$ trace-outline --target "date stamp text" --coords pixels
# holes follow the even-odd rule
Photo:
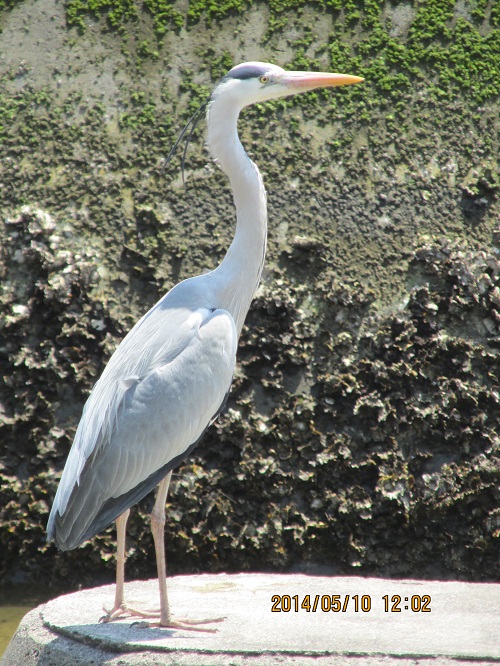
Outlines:
[[[374,603],[381,604],[385,613],[398,613],[408,611],[415,613],[426,613],[431,612],[431,595],[413,595],[409,596],[393,595],[385,595],[372,601],[371,595],[343,595],[337,594],[311,595],[307,594],[303,596],[282,594],[284,595],[273,595],[271,599],[271,612],[334,612],[338,613],[355,612],[369,613],[374,607]]]

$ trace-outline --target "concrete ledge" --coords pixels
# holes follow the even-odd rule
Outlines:
[[[477,665],[500,661],[500,585],[445,582],[264,574],[181,576],[169,579],[170,602],[176,616],[200,619],[217,616],[227,617],[216,634],[202,634],[188,631],[141,627],[126,619],[110,624],[98,624],[103,607],[112,604],[114,586],[106,586],[63,596],[39,607],[26,615],[2,659],[1,666],[80,666],[91,664],[114,666],[159,665],[250,666],[331,664],[335,666],[353,665],[354,656],[356,666],[408,666],[416,662],[437,666],[451,666],[457,659]],[[143,609],[155,607],[158,603],[157,580],[127,583],[126,598],[129,604]],[[342,608],[338,613],[327,609],[337,604],[330,595],[338,595]],[[427,605],[431,612],[422,612],[427,596],[431,597]],[[274,595],[280,600],[274,606],[281,612],[272,612]],[[395,594],[402,598],[392,612]]]

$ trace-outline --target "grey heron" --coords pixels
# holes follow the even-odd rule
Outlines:
[[[173,619],[168,605],[164,541],[165,506],[172,470],[190,453],[223,406],[232,381],[239,335],[261,276],[266,248],[267,222],[266,193],[259,170],[246,153],[238,137],[237,123],[240,112],[246,106],[319,88],[347,85],[364,81],[360,77],[331,73],[286,71],[275,65],[259,62],[247,62],[234,67],[216,86],[207,104],[208,146],[213,157],[230,179],[237,216],[234,238],[222,262],[211,272],[184,280],[172,288],[128,333],[116,350],[87,400],[57,491],[47,527],[48,537],[61,550],[73,549],[117,521],[117,567],[114,605],[104,618],[108,621],[125,616],[144,615],[127,607],[124,600],[125,536],[130,508],[158,485],[158,491],[151,517],[151,526],[155,546],[160,593],[159,626],[196,630],[195,621]]]

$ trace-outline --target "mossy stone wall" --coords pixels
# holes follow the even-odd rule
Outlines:
[[[44,545],[46,519],[84,402],[115,346],[134,322],[178,279],[215,267],[230,242],[235,218],[228,183],[203,150],[204,127],[198,130],[188,154],[185,189],[175,160],[162,175],[160,166],[178,132],[221,75],[240,60],[269,60],[289,68],[341,71],[366,77],[364,85],[309,94],[245,110],[240,123],[241,139],[263,173],[268,191],[270,230],[266,270],[241,339],[238,368],[227,408],[194,454],[174,475],[167,527],[170,572],[308,569],[399,576],[492,580],[498,576],[500,514],[498,509],[500,284],[499,171],[500,11],[493,0],[404,2],[361,1],[192,3],[25,0],[0,3],[0,204],[2,212],[0,319],[0,574],[3,579],[54,580],[69,587],[113,576],[114,533],[107,531],[74,552],[60,554]],[[133,512],[128,539],[130,577],[154,575],[153,545],[148,530],[149,498]]]

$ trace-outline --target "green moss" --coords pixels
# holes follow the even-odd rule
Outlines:
[[[189,92],[189,100],[187,108],[187,114],[192,115],[200,106],[206,102],[211,90],[208,86],[194,82],[193,80],[194,72],[186,67],[182,71],[182,79],[179,88],[181,92]]]
[[[413,39],[416,43],[423,44],[428,41],[438,38],[450,39],[451,35],[449,23],[453,16],[455,0],[427,0],[418,4],[415,18],[410,29],[409,37],[410,43]]]
[[[0,11],[7,9],[10,9],[23,0],[0,0]]]
[[[208,51],[206,60],[210,63],[210,71],[212,80],[217,81],[229,71],[236,64],[234,61],[232,56],[228,50],[224,50],[218,57],[213,50],[211,57]]]
[[[138,46],[138,55],[144,59],[159,60],[159,51],[151,46],[149,40],[145,40],[140,42]]]
[[[85,30],[85,17],[89,15],[105,16],[107,22],[111,28],[116,28],[121,27],[123,23],[137,18],[138,14],[137,4],[132,0],[67,0],[66,5],[66,13],[68,25],[76,27],[83,31]]]
[[[122,129],[136,129],[145,125],[154,125],[156,121],[156,105],[150,102],[147,94],[143,91],[134,91],[130,93],[129,100],[121,102],[130,109],[122,113],[119,118],[119,123]]]
[[[438,99],[452,99],[464,94],[481,103],[500,94],[500,30],[500,4],[477,0],[470,7],[472,22],[455,15],[455,0],[430,0],[417,4],[414,17],[405,35],[392,35],[387,3],[381,0],[319,0],[315,5],[316,11],[333,13],[335,17],[334,32],[325,48],[329,49],[333,67],[339,71],[353,71],[364,75],[382,96],[389,95],[395,102],[417,82],[426,83],[431,94]],[[153,18],[155,32],[160,38],[170,29],[178,29],[187,21],[188,27],[202,20],[220,20],[231,14],[243,14],[256,0],[226,0],[219,4],[211,0],[193,0],[185,15],[168,0],[144,0],[143,7]],[[108,27],[117,27],[137,17],[141,8],[131,0],[66,0],[67,23],[84,29],[84,17],[89,14],[105,16]],[[307,4],[304,0],[269,0],[269,34],[282,32]],[[306,25],[301,36],[294,41],[294,63],[298,68],[317,67],[318,63],[304,55],[315,39],[312,28]],[[211,73],[218,76],[233,63],[230,53],[226,51],[221,55],[215,54]],[[160,50],[143,41],[137,49],[142,57],[156,58]],[[364,30],[362,39],[355,37],[353,31],[359,25]]]
[[[48,107],[52,100],[51,92],[45,88],[36,90],[28,89],[21,91],[15,95],[0,95],[0,143],[2,143],[11,132],[17,121],[21,116],[28,121],[36,117],[40,110]],[[29,131],[26,124],[22,123],[18,130],[21,134],[26,133],[31,142],[38,142],[38,137],[30,135]]]
[[[168,30],[170,28],[178,29],[182,27],[184,23],[184,18],[183,14],[172,6],[173,3],[166,0],[144,0],[144,6],[150,13],[153,16],[155,32],[160,36],[164,35]]]
[[[500,26],[500,4],[499,2],[495,2],[492,7],[490,17],[492,25],[496,26]]]
[[[471,10],[471,16],[478,21],[481,21],[485,19],[485,14],[487,7],[487,0],[476,0],[472,3]]]
[[[219,19],[236,12],[241,13],[251,4],[245,0],[223,0],[221,3],[214,0],[194,0],[189,3],[189,7],[187,15],[190,22],[195,22],[204,17],[209,21],[215,18]]]

